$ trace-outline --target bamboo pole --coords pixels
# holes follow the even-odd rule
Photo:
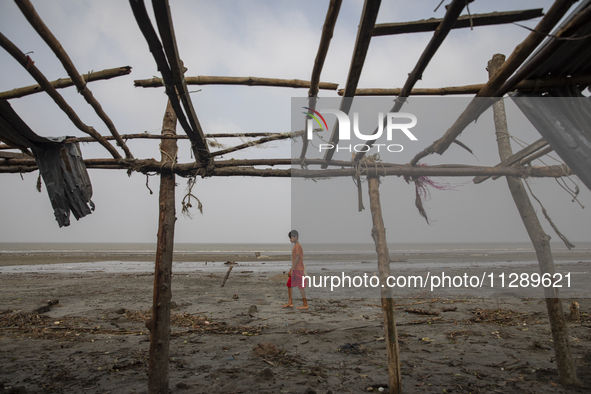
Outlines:
[[[457,22],[453,25],[452,29],[467,28],[474,26],[484,26],[504,24],[527,20],[539,17],[543,15],[543,8],[517,11],[497,12],[483,14],[463,15],[457,18]],[[392,23],[376,24],[372,32],[373,37],[378,36],[412,33],[435,31],[443,19],[432,19],[398,23]]]
[[[45,24],[29,0],[15,0],[15,2],[31,25],[52,50],[57,57],[76,86],[78,91],[93,108],[98,116],[105,124],[117,142],[117,145],[122,148],[127,158],[134,158],[129,149],[121,138],[113,122],[105,112],[100,104],[93,95],[90,89],[86,87],[86,82],[79,73],[70,58],[57,39]]]
[[[122,158],[116,149],[93,128],[83,123],[76,113],[67,103],[63,98],[34,64],[31,58],[25,54],[0,32],[0,45],[15,58],[19,64],[24,67],[54,101],[66,114],[78,129],[91,136],[104,146],[111,154],[115,158]]]
[[[185,79],[187,85],[235,85],[258,86],[278,87],[299,88],[311,88],[311,81],[307,81],[298,79],[289,79],[267,78],[255,77],[251,76],[243,77],[211,76],[187,76]],[[151,78],[145,79],[134,80],[134,86],[146,88],[161,87],[165,85],[161,78]],[[318,82],[318,88],[325,90],[337,90],[338,83]]]
[[[348,114],[352,105],[352,97],[357,88],[371,39],[371,30],[373,29],[382,0],[365,0],[363,10],[360,21],[353,55],[352,57],[345,87],[345,93],[340,105],[340,111]],[[339,140],[339,126],[338,121],[332,132],[330,139],[330,143],[335,147]],[[335,149],[329,149],[325,152],[324,159],[328,162],[332,159]]]
[[[101,80],[105,80],[120,76],[126,75],[131,73],[131,66],[126,66],[124,67],[120,67],[102,70],[100,71],[83,74],[81,76],[86,83]],[[0,92],[0,99],[8,99],[19,98],[44,91],[39,84],[13,89],[8,91]],[[51,86],[56,89],[69,87],[75,85],[71,78],[61,78],[50,82]]]
[[[581,76],[547,78],[536,80],[524,80],[514,86],[513,90],[532,90],[537,91],[544,89],[558,86],[584,84],[591,83],[591,75],[579,75]],[[475,84],[469,85],[434,88],[413,88],[410,93],[410,96],[420,96],[424,95],[428,96],[441,95],[457,95],[476,94],[486,86],[486,84]],[[384,89],[378,88],[365,88],[355,90],[355,96],[396,96],[400,95],[402,88],[396,88]],[[342,96],[345,90],[341,89],[337,93]]]
[[[391,288],[384,285],[390,275],[390,261],[385,230],[381,208],[379,189],[379,177],[367,177],[373,227],[372,228],[371,234],[374,241],[378,258],[378,268],[381,286],[381,302],[384,320],[384,325],[387,353],[388,375],[388,392],[397,394],[402,392],[399,351],[395,317],[394,312],[394,302]]]
[[[524,41],[519,44],[501,68],[499,68],[489,80],[484,88],[475,97],[494,97],[500,94],[501,96],[505,93],[499,90],[504,83],[529,56],[542,41],[545,37],[560,20],[576,0],[556,0],[542,19]],[[460,116],[441,138],[435,141],[429,146],[419,153],[411,160],[410,164],[415,165],[423,158],[433,153],[443,154],[466,127],[488,108],[493,103],[482,100],[473,99]]]
[[[159,213],[158,240],[156,252],[152,316],[147,325],[150,331],[150,350],[148,380],[148,394],[169,394],[169,352],[170,326],[170,302],[172,298],[171,280],[174,242],[175,214],[175,174],[170,171],[162,171],[161,176],[159,198]],[[176,140],[166,139],[161,142],[160,148],[162,153],[161,161],[169,163],[172,167],[176,161],[177,147]],[[162,129],[162,134],[175,134],[177,118],[169,101],[165,112]]]
[[[433,36],[421,55],[415,66],[409,75],[393,107],[390,112],[399,112],[407,98],[410,94],[414,86],[418,80],[422,79],[422,75],[431,60],[441,45],[456,22],[461,12],[468,3],[468,0],[454,0],[447,7],[446,14],[435,31]],[[369,149],[365,149],[356,154],[354,160],[357,162],[361,160]],[[371,147],[377,140],[371,140],[366,142],[365,146]],[[375,135],[378,131],[377,127],[373,133]],[[386,117],[382,120],[386,124]]]
[[[540,269],[542,275],[548,274],[552,277],[555,272],[555,268],[550,245],[550,237],[544,232],[521,180],[513,177],[506,177],[509,188],[523,222],[536,252]],[[565,385],[579,385],[574,362],[569,345],[568,334],[561,302],[558,293],[558,289],[553,287],[544,287],[545,299],[550,321],[558,371],[561,383]],[[503,101],[497,101],[493,106],[494,120],[500,159],[504,160],[512,155],[504,105]],[[504,61],[504,56],[497,53],[489,63],[488,67],[491,78]]]

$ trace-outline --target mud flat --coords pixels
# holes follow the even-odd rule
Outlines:
[[[281,307],[286,300],[285,275],[281,272],[252,271],[240,265],[235,266],[225,286],[220,287],[225,272],[178,272],[173,275],[173,332],[171,340],[170,387],[173,393],[348,393],[387,391],[386,351],[380,303],[378,298],[358,298],[353,291],[347,298],[315,298],[314,289],[309,289],[310,308],[306,311]],[[144,323],[150,312],[153,278],[150,272],[18,273],[2,272],[0,278],[0,393],[147,393],[147,364],[149,336]],[[558,378],[544,300],[536,298],[491,298],[439,297],[426,292],[421,295],[395,298],[404,392],[447,393],[487,392],[512,393],[585,393],[591,391],[591,300],[579,298],[580,320],[569,316],[570,299],[563,300],[572,350],[584,388],[563,388]],[[32,312],[49,301],[60,301],[43,312]],[[437,315],[407,313],[408,308],[420,309]],[[296,297],[296,307],[302,302]]]

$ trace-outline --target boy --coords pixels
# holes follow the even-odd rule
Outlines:
[[[283,305],[284,308],[289,307],[293,307],[292,291],[292,287],[298,287],[302,296],[303,306],[296,308],[299,309],[309,309],[304,289],[305,285],[303,281],[305,266],[303,260],[303,249],[298,240],[299,236],[298,232],[295,230],[291,230],[288,235],[290,240],[294,245],[292,251],[292,265],[288,275],[288,279],[287,283],[289,299],[287,304]]]

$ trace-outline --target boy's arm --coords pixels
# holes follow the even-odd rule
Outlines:
[[[296,255],[295,259],[292,263],[292,267],[291,267],[290,271],[295,269],[294,268],[298,265],[298,264],[301,260],[301,256],[299,255],[300,254]]]

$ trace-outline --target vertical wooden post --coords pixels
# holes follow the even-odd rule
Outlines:
[[[402,393],[398,342],[394,312],[394,302],[391,288],[385,285],[387,277],[390,276],[390,260],[381,208],[379,189],[379,177],[368,177],[368,185],[370,201],[370,207],[373,225],[372,234],[376,247],[376,251],[378,255],[378,266],[381,288],[381,302],[384,319],[384,325],[387,353],[389,384],[389,393],[393,394]]]
[[[148,394],[169,394],[169,350],[170,328],[170,302],[172,297],[171,286],[172,263],[173,255],[175,218],[175,176],[173,172],[163,171],[160,179],[158,240],[156,253],[152,315],[151,319],[146,324],[150,332],[150,346],[148,380]],[[176,162],[177,144],[176,139],[163,139],[160,145],[162,162]],[[176,134],[177,117],[169,101],[163,118],[162,134]]]
[[[536,252],[541,274],[555,274],[555,268],[549,242],[551,238],[544,231],[520,178],[506,176],[507,182],[517,208]],[[576,369],[569,344],[567,330],[561,301],[556,288],[545,288],[545,299],[550,321],[558,371],[561,383],[567,385],[579,385],[576,373]],[[504,105],[501,99],[493,105],[495,127],[500,157],[501,161],[512,155],[512,149],[510,143]],[[505,60],[505,56],[501,54],[495,54],[488,64],[489,79]]]

